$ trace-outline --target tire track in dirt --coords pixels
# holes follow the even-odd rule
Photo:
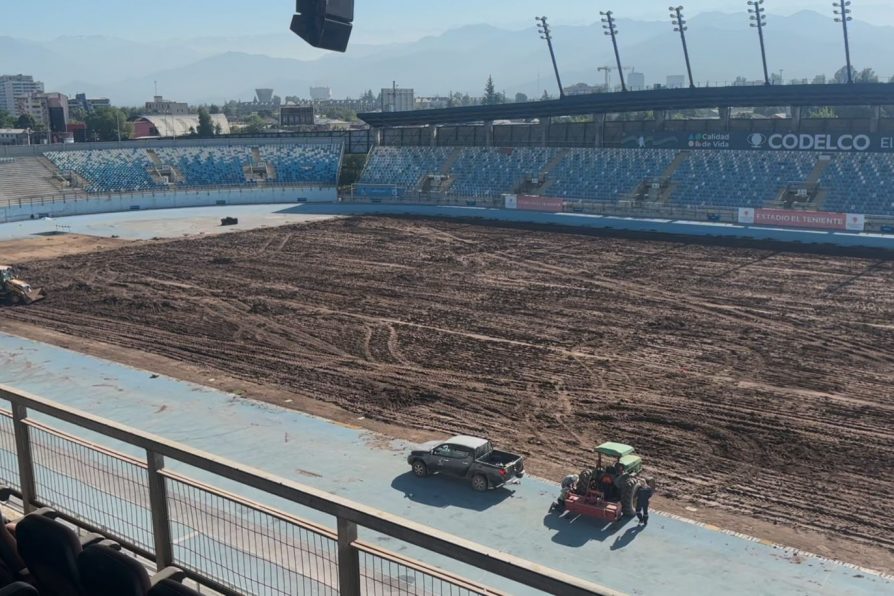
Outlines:
[[[849,537],[856,545],[878,545],[894,553],[894,521],[877,507],[894,499],[894,442],[890,421],[894,402],[894,298],[891,261],[744,248],[582,236],[457,223],[367,218],[177,241],[126,246],[114,251],[29,263],[29,280],[50,290],[50,298],[30,308],[0,309],[0,316],[167,357],[334,403],[366,417],[442,433],[482,433],[542,460],[567,462],[570,469],[587,463],[590,446],[606,439],[634,443],[667,496],[744,513],[773,523]]]

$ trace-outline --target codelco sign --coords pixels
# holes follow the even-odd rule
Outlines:
[[[747,136],[747,142],[751,149],[762,149],[800,151],[829,151],[854,152],[867,151],[872,148],[872,139],[869,135],[861,134],[857,135],[849,134],[834,135],[830,134],[776,134],[766,135],[759,133],[754,133]]]
[[[878,134],[820,133],[816,134],[792,133],[656,133],[648,135],[637,135],[626,137],[622,140],[622,146],[630,148],[705,149],[724,150],[795,151],[804,151],[838,153],[883,152],[894,152],[894,137]]]
[[[740,208],[738,212],[738,219],[739,223],[751,225],[761,225],[847,231],[862,232],[865,227],[865,216],[861,214],[851,214],[828,212]]]

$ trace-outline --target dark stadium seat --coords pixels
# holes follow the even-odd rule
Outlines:
[[[85,593],[91,596],[126,596],[167,595],[193,595],[199,593],[176,580],[184,578],[183,571],[174,567],[169,567],[150,577],[145,567],[134,558],[105,544],[87,546],[78,556],[78,566]]]
[[[171,579],[166,579],[159,582],[150,589],[147,596],[202,596],[199,592],[191,588]]]
[[[24,574],[26,574],[26,566],[18,552],[17,544],[15,538],[7,527],[4,519],[0,525],[0,585],[4,585],[24,578]]]
[[[145,596],[151,586],[149,575],[141,563],[131,556],[104,545],[93,545],[84,549],[78,556],[77,563],[83,587],[87,594],[94,596]]]
[[[26,578],[28,573],[24,562],[19,554],[15,537],[8,527],[8,520],[0,514],[0,586],[4,586],[13,582]],[[12,490],[8,488],[0,488],[0,502],[6,503],[12,494]]]
[[[35,512],[24,517],[16,526],[16,538],[19,553],[30,571],[40,592],[57,596],[81,596],[83,592],[77,562],[78,556],[82,550],[81,541],[73,530],[41,512]]]
[[[0,596],[37,596],[39,593],[36,588],[25,582],[15,582],[1,589],[0,590]]]

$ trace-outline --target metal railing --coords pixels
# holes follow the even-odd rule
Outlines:
[[[673,220],[706,221],[733,223],[737,221],[737,209],[722,207],[691,207],[679,205],[671,205],[628,198],[614,202],[572,198],[564,198],[564,212],[621,217],[653,218]],[[342,201],[360,203],[376,203],[398,205],[462,206],[505,209],[505,200],[502,196],[498,197],[450,192],[445,193],[408,190],[392,185],[356,184],[342,196]],[[369,196],[357,191],[355,187],[382,188],[381,196]],[[394,189],[398,191],[391,193],[387,192]]]
[[[637,199],[632,195],[617,201],[604,201],[576,198],[564,198],[564,213],[575,213],[616,217],[647,218],[687,221],[704,221],[734,224],[738,223],[738,208],[674,205]],[[391,205],[464,206],[503,209],[505,204],[504,198],[451,192],[445,193],[410,190],[394,185],[354,184],[340,196],[343,202],[387,204]],[[865,218],[865,232],[883,233],[890,234],[894,228],[894,216],[867,214]],[[355,190],[360,187],[381,188],[384,192],[379,196],[364,195]]]
[[[184,147],[233,145],[312,144],[343,143],[347,146],[352,144],[361,145],[367,144],[362,142],[370,135],[367,129],[359,131],[331,131],[299,133],[286,135],[234,135],[203,139],[187,137],[183,138],[175,138],[78,143],[37,144],[29,145],[0,145],[0,156],[10,157],[23,156],[38,156],[47,151],[75,151],[126,148],[147,149],[174,147]],[[361,147],[365,153],[368,148]]]
[[[0,203],[0,207],[18,207],[39,206],[92,199],[133,198],[160,197],[175,195],[183,196],[196,195],[208,195],[212,193],[227,195],[250,193],[267,190],[319,190],[336,188],[336,184],[326,185],[310,183],[300,184],[279,184],[266,182],[261,184],[235,184],[149,189],[136,191],[89,193],[74,189],[54,194],[46,194],[5,199]]]
[[[489,595],[501,592],[358,539],[358,527],[370,530],[546,593],[567,595],[600,594],[613,595],[617,592],[363,505],[195,449],[94,416],[0,384],[0,399],[10,402],[11,411],[0,410],[0,480],[21,497],[25,514],[43,505],[55,508],[63,519],[116,540],[130,550],[154,561],[159,569],[171,565],[181,567],[191,579],[225,595],[254,594],[292,596],[296,594],[337,594],[341,596],[412,594]],[[218,479],[219,483],[239,483],[241,492],[253,491],[335,517],[334,528],[326,527],[199,480],[170,468],[187,466]],[[103,446],[83,437],[93,432],[122,445],[120,451]],[[35,412],[60,422],[51,426],[32,417]],[[59,429],[74,426],[78,436]]]

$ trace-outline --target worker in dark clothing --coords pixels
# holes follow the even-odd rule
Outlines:
[[[647,525],[649,516],[649,502],[654,493],[655,487],[655,482],[653,478],[648,478],[645,485],[638,490],[636,496],[636,515],[639,521],[643,526]]]

